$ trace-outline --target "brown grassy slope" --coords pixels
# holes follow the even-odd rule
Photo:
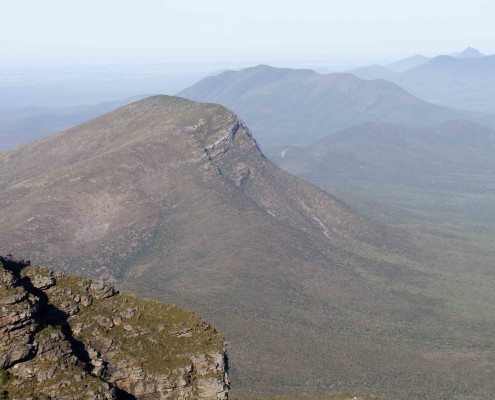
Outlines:
[[[456,398],[480,398],[494,390],[493,344],[488,338],[494,325],[492,280],[458,278],[446,267],[438,268],[418,262],[424,240],[405,246],[404,237],[362,218],[328,194],[280,170],[263,157],[246,127],[229,111],[220,106],[161,96],[140,101],[73,129],[0,156],[0,242],[5,252],[12,252],[69,270],[71,265],[82,265],[78,273],[118,281],[132,291],[198,310],[226,334],[231,343],[230,352],[234,389],[267,393],[338,390],[367,391],[411,398]]]
[[[262,156],[246,128],[233,114],[218,106],[197,104],[176,98],[158,97],[128,106],[79,127],[1,155],[0,183],[3,226],[13,223],[16,228],[2,233],[3,243],[14,251],[21,251],[32,258],[41,257],[43,261],[56,261],[60,265],[68,265],[67,258],[87,257],[82,265],[110,273],[116,278],[123,275],[122,266],[108,263],[126,260],[157,240],[157,236],[176,235],[167,242],[175,243],[183,221],[196,236],[184,239],[206,244],[207,240],[221,240],[220,247],[227,251],[238,251],[223,244],[223,237],[238,245],[246,235],[259,236],[260,227],[283,234],[300,235],[302,230],[314,231],[319,241],[328,244],[324,231],[342,239],[350,237],[375,240],[369,231],[373,228],[328,194],[290,176],[275,167]],[[232,229],[222,221],[245,226],[232,238]],[[227,139],[206,154],[204,148],[223,138]],[[239,187],[237,183],[244,172],[248,179]],[[259,219],[250,224],[251,217]],[[193,248],[187,247],[187,252],[194,252]]]
[[[385,398],[372,395],[359,395],[348,393],[334,393],[330,394],[300,394],[302,395],[267,397],[249,397],[235,398],[232,400],[386,400]]]

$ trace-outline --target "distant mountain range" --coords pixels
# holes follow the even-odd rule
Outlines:
[[[373,392],[399,398],[424,398],[451,399],[457,394],[487,399],[494,390],[492,359],[495,352],[491,335],[495,327],[493,276],[487,271],[492,265],[492,252],[458,246],[458,239],[389,228],[359,215],[326,192],[282,171],[264,157],[246,125],[232,112],[219,105],[197,103],[179,98],[158,96],[136,102],[74,128],[0,155],[0,241],[2,249],[68,271],[118,282],[122,288],[199,311],[225,334],[229,342],[229,365],[238,393],[285,391],[314,392],[348,390]],[[339,84],[328,82],[344,92],[356,83],[355,77],[338,76]],[[292,72],[267,69],[266,81]],[[474,254],[469,270],[465,272],[462,260]],[[294,72],[311,80],[314,72]]]
[[[495,112],[495,55],[485,56],[477,50],[469,47],[462,52],[430,58],[418,55],[384,66],[372,65],[349,71],[362,79],[384,79],[396,83],[413,94],[425,100],[445,106],[491,113]]]
[[[477,58],[456,58],[449,56],[439,56],[422,65],[407,71],[395,78],[394,82],[420,97],[436,103],[454,107],[495,113],[495,55]]]
[[[426,64],[436,57],[428,57],[421,55],[414,55],[386,65],[373,65],[361,67],[350,71],[349,72],[363,79],[385,79],[390,80],[398,75],[416,67]],[[480,58],[487,57],[478,50],[471,47],[469,47],[461,52],[457,52],[450,54],[450,57],[460,59],[467,59]]]
[[[390,70],[396,73],[401,73],[413,68],[424,64],[428,62],[430,58],[420,55],[415,55],[389,64],[382,68],[390,72]],[[378,77],[377,77],[373,79],[378,79]]]
[[[236,72],[229,72],[206,79],[184,91],[182,95],[198,100],[219,102],[232,108],[253,127],[253,135],[259,139],[266,154],[285,170],[337,194],[363,212],[375,215],[377,208],[379,218],[397,215],[399,220],[437,221],[450,226],[471,226],[475,230],[495,226],[492,203],[493,172],[495,157],[493,137],[494,115],[464,111],[438,106],[418,99],[395,84],[380,80],[365,81],[348,74],[321,75],[307,70],[288,70],[261,66]],[[458,59],[443,56],[411,70],[404,75],[447,59],[448,63],[490,61],[491,57]]]
[[[178,94],[196,101],[212,102],[219,103],[233,109],[250,125],[256,138],[260,142],[263,149],[279,145],[300,144],[308,144],[337,131],[356,125],[372,122],[379,122],[417,127],[426,127],[441,124],[454,119],[466,119],[491,126],[495,126],[495,114],[491,115],[456,110],[428,103],[417,98],[395,84],[380,80],[362,80],[350,74],[333,74],[323,75],[310,70],[281,69],[262,65],[236,72],[229,71],[205,79]]]
[[[420,55],[415,55],[389,64],[384,66],[375,64],[354,69],[349,72],[362,79],[370,80],[377,79],[382,79],[392,81],[397,75],[406,71],[424,64],[428,62],[430,58]]]
[[[493,126],[493,119],[477,115],[429,108],[398,88],[384,83],[363,83],[345,74],[320,75],[310,70],[272,69],[265,65],[238,71],[226,71],[202,81],[178,94],[195,100],[219,102],[234,109],[252,126],[255,132],[262,130],[264,125],[269,126],[273,141],[264,134],[255,133],[263,147],[299,143],[294,132],[304,128],[306,132],[313,131],[308,141],[315,140],[332,131],[337,131],[358,123],[381,121],[391,123],[420,125],[424,126],[444,122],[452,117],[456,119],[469,119],[479,123]],[[485,56],[475,49],[468,48],[462,52],[432,59],[419,55],[410,57],[384,66],[374,65],[355,69],[350,73],[364,80],[383,79],[397,84],[419,98],[446,106],[495,114],[495,99],[494,56]],[[83,122],[144,96],[137,96],[132,98],[90,106],[81,106],[58,109],[41,107],[0,107],[0,152]],[[269,120],[275,112],[280,121]],[[289,142],[275,138],[284,135]],[[292,116],[295,109],[298,115],[297,121]],[[327,126],[324,132],[320,132],[322,126]],[[262,100],[262,104],[250,104]],[[409,106],[414,103],[413,109],[409,111]],[[293,98],[286,99],[289,92]]]
[[[382,123],[373,123],[358,125],[330,135],[309,146],[285,146],[269,149],[266,154],[284,169],[309,181],[330,186],[344,182],[350,185],[397,184],[408,186],[431,187],[452,191],[469,187],[473,190],[492,190],[476,181],[484,172],[487,184],[492,177],[495,169],[495,130],[464,120],[454,120],[431,128],[412,128],[406,126]]]

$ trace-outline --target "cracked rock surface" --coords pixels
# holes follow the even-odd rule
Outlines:
[[[8,257],[0,257],[0,398],[15,399],[201,399],[221,400],[228,398],[227,365],[223,338],[214,328],[200,320],[197,315],[153,301],[120,294],[112,286],[73,276],[67,276]]]

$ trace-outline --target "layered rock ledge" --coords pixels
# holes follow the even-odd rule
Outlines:
[[[192,399],[223,400],[228,398],[229,384],[227,374],[228,367],[223,338],[215,329],[201,320],[195,314],[153,301],[119,293],[110,285],[74,276],[68,276],[6,257],[0,257],[0,399],[160,399]]]

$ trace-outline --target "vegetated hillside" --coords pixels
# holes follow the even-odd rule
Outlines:
[[[334,74],[322,75],[310,70],[280,69],[262,65],[237,72],[229,71],[205,79],[178,94],[192,100],[219,103],[234,110],[250,126],[256,139],[260,142],[263,149],[278,145],[301,144],[308,144],[333,132],[359,124],[371,122],[383,122],[418,127],[436,125],[454,119],[464,118],[494,123],[494,117],[459,111],[431,104],[418,99],[396,85],[382,80],[364,81],[351,74]]]
[[[179,398],[220,400],[228,398],[228,383],[223,338],[216,330],[202,321],[196,315],[154,301],[118,294],[112,286],[76,276],[67,276],[43,268],[31,266],[29,262],[15,261],[10,257],[0,257],[0,398],[5,399],[175,399]]]
[[[379,123],[358,125],[330,135],[310,146],[285,146],[269,149],[266,154],[282,168],[307,180],[330,184],[368,185],[383,184],[426,187],[454,191],[490,191],[488,184],[493,178],[495,167],[495,130],[464,120],[456,120],[430,128],[414,128],[398,125]]]
[[[327,193],[280,170],[263,156],[247,127],[230,111],[218,105],[196,103],[178,98],[159,96],[137,102],[73,129],[0,155],[0,241],[3,249],[67,270],[103,279],[116,281],[130,290],[199,311],[230,339],[229,355],[235,393],[269,394],[352,390],[400,397],[450,399],[461,394],[468,398],[484,398],[495,390],[492,334],[495,324],[493,277],[484,267],[493,260],[490,251],[478,256],[466,273],[462,259],[478,249],[461,249],[455,237],[422,236],[389,229],[361,217]],[[428,245],[435,241],[435,259],[428,252]]]
[[[135,97],[112,102],[108,102],[90,106],[90,105],[57,109],[55,108],[27,107],[15,109],[7,109],[0,113],[0,152],[8,150],[22,145],[30,141],[38,139],[87,121],[104,114],[124,105],[140,99],[146,96],[137,96]]]
[[[438,56],[424,64],[398,75],[393,81],[420,98],[445,106],[494,113],[495,111],[495,55],[472,58],[460,58],[449,56]]]
[[[494,207],[495,131],[465,120],[456,120],[431,128],[415,128],[381,123],[363,124],[332,134],[310,146],[282,146],[268,150],[267,155],[283,169],[304,179],[335,192],[364,212],[408,222],[412,220],[459,227],[469,225],[471,230],[480,230],[479,226],[495,228]]]

